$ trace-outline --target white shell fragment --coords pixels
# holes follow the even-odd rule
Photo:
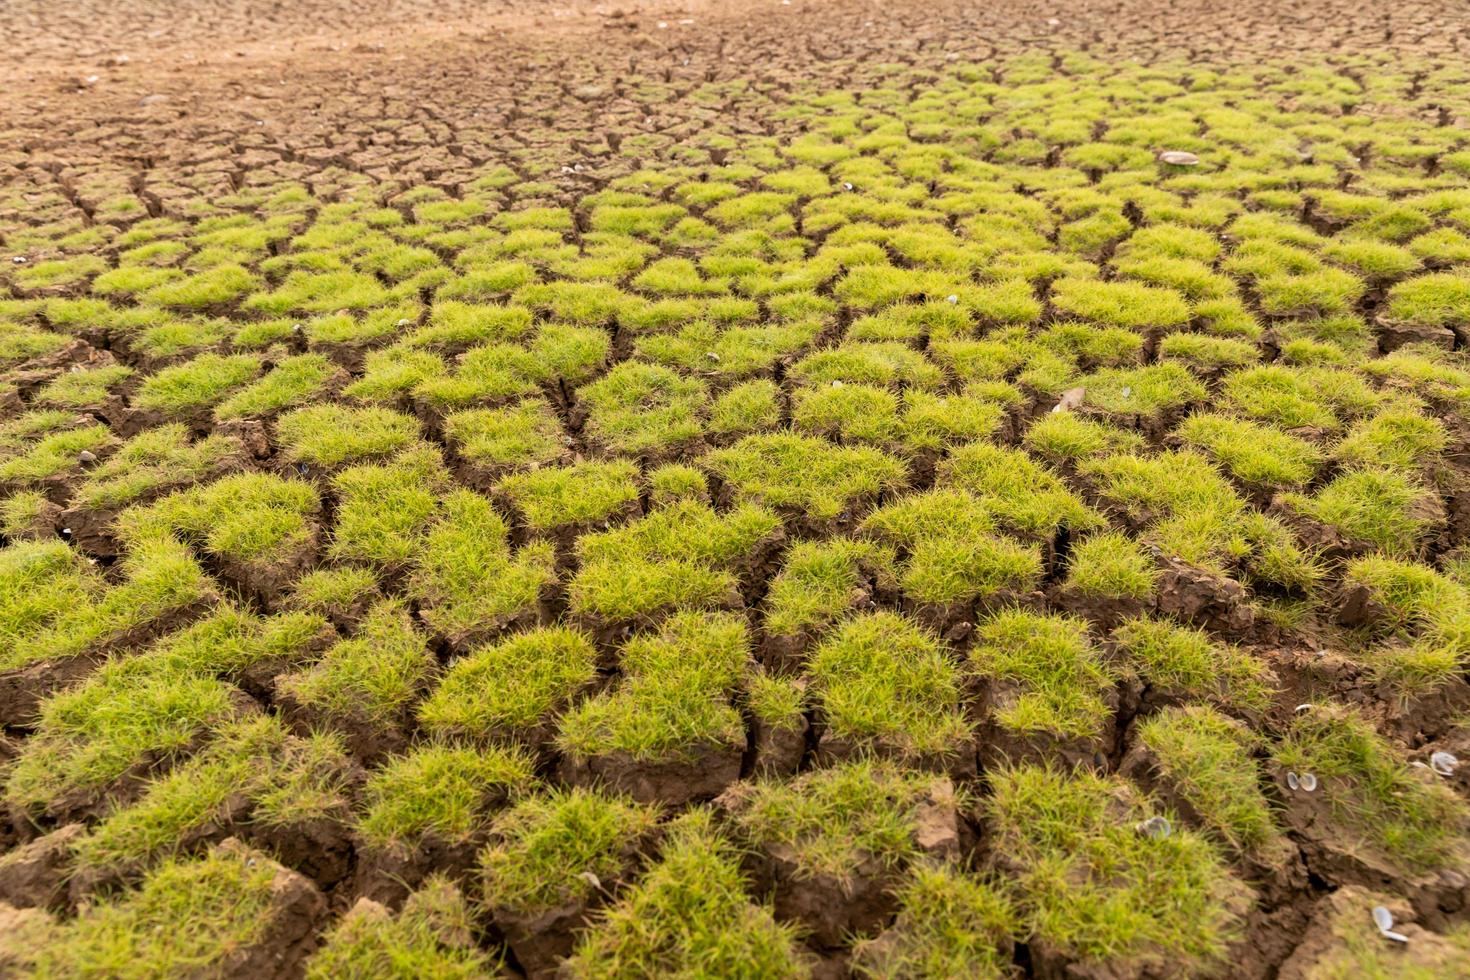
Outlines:
[[[1397,942],[1408,943],[1408,937],[1400,933],[1392,931],[1394,919],[1390,910],[1383,906],[1375,906],[1372,910],[1372,916],[1375,924],[1384,937]]]
[[[1169,820],[1162,816],[1153,816],[1141,822],[1137,828],[1140,833],[1152,839],[1160,840],[1168,838],[1172,833],[1172,826]]]
[[[1438,774],[1445,776],[1452,776],[1458,764],[1458,758],[1450,752],[1440,750],[1431,754],[1429,764],[1431,769]]]
[[[1310,703],[1305,703],[1297,705],[1294,709],[1294,712],[1299,713],[1311,710],[1313,709],[1314,705]]]
[[[1122,389],[1121,394],[1123,398],[1129,398],[1132,394],[1132,390],[1131,386],[1124,386]]]
[[[1314,792],[1317,787],[1317,779],[1314,774],[1308,773],[1299,774],[1293,771],[1289,771],[1286,778],[1287,786],[1294,791]]]
[[[1179,150],[1165,150],[1158,154],[1158,161],[1173,166],[1193,166],[1199,163],[1199,157],[1191,152]]]
[[[842,186],[845,190],[850,192],[854,190],[854,184],[850,182],[844,182]]]
[[[21,265],[26,264],[28,260],[25,256],[17,255],[11,258],[12,264]]]

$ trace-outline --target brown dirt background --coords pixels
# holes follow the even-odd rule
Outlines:
[[[986,0],[720,0],[585,2],[574,0],[163,0],[6,0],[0,7],[6,42],[0,50],[0,185],[75,188],[99,181],[153,192],[163,202],[231,190],[263,168],[294,178],[327,166],[450,189],[486,165],[529,151],[594,168],[607,131],[660,133],[679,138],[714,124],[767,133],[766,99],[734,100],[720,110],[683,100],[682,93],[706,81],[749,80],[757,90],[778,94],[799,87],[862,86],[866,73],[881,64],[910,63],[916,82],[948,61],[977,60],[1024,51],[1083,51],[1116,60],[1244,62],[1326,53],[1412,57],[1454,65],[1470,56],[1470,5],[1446,0],[1292,2],[1288,0]],[[648,79],[672,87],[656,112],[620,96],[625,87]],[[586,190],[591,176],[568,175],[566,191]]]

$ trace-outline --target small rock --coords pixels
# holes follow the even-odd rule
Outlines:
[[[1051,411],[1055,412],[1073,411],[1084,403],[1086,388],[1079,386],[1067,390],[1062,393],[1057,404]]]
[[[1158,161],[1173,166],[1195,166],[1200,162],[1198,156],[1191,152],[1179,150],[1165,150],[1158,154]]]
[[[88,450],[82,450],[78,455],[78,462],[83,465],[88,465],[96,461],[97,457],[94,453]]]
[[[1431,769],[1440,775],[1447,776],[1453,775],[1459,761],[1456,756],[1446,751],[1436,751],[1431,755],[1429,764]]]
[[[951,294],[946,297],[946,302],[953,304],[957,304],[959,300],[958,294]]]
[[[1152,839],[1160,840],[1168,838],[1172,833],[1172,827],[1170,821],[1162,816],[1153,816],[1141,822],[1137,828],[1140,833]]]
[[[12,264],[21,265],[25,264],[29,261],[25,256],[17,255],[11,258]]]

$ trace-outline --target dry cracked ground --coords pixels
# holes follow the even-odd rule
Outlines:
[[[1352,977],[1470,976],[1470,17],[1454,3],[1254,2],[625,2],[9,0],[0,99],[0,977],[58,977]]]

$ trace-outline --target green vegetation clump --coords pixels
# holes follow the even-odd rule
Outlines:
[[[500,482],[498,489],[511,503],[532,531],[542,533],[593,526],[636,507],[639,499],[638,468],[626,459],[606,462],[587,461],[560,468],[547,468],[510,476]]]
[[[26,596],[33,625],[0,659],[0,669],[9,669],[49,658],[71,657],[86,653],[103,653],[143,642],[151,632],[176,617],[185,618],[214,604],[219,598],[214,582],[184,545],[165,535],[135,542],[122,562],[120,580],[91,601],[40,614],[45,626],[36,620],[35,604],[45,610],[47,595]],[[63,583],[52,585],[67,590],[66,595],[80,598],[81,582]],[[51,602],[60,602],[54,590],[50,595]]]
[[[1118,532],[1108,532],[1089,536],[1076,544],[1071,552],[1066,585],[1078,595],[1085,597],[1145,601],[1153,595],[1159,574],[1154,562],[1135,541]]]
[[[760,503],[819,524],[849,520],[871,505],[881,494],[901,488],[906,478],[903,463],[871,447],[836,446],[821,439],[791,434],[749,436],[729,448],[712,451],[703,459],[713,476],[719,478],[737,501]]]
[[[180,424],[166,424],[139,433],[92,469],[78,489],[73,502],[75,506],[89,510],[113,510],[150,499],[176,487],[188,486],[242,465],[243,446],[235,437],[215,434],[191,443],[186,428]]]
[[[262,854],[228,841],[200,858],[174,858],[152,872],[140,889],[91,906],[63,928],[37,952],[33,971],[39,976],[143,978],[182,974],[194,971],[227,973],[255,960],[280,935],[282,918],[294,912],[282,905],[276,882],[285,870]],[[320,914],[321,898],[295,911]]]
[[[419,602],[419,618],[436,634],[444,637],[454,649],[462,649],[517,622],[538,620],[544,595],[556,581],[554,552],[548,543],[532,543],[512,553],[509,543],[509,528],[487,499],[469,490],[455,490],[444,496],[437,515],[425,530],[408,584],[409,594]]]
[[[0,646],[13,651],[27,639],[46,630],[51,625],[81,607],[92,606],[103,592],[105,583],[99,572],[63,541],[17,541],[0,550]],[[7,657],[0,660],[0,666],[10,667]]]
[[[1138,673],[1149,688],[1151,696],[1184,700],[1211,700],[1228,707],[1264,711],[1271,703],[1272,677],[1266,663],[1249,653],[1227,646],[1200,630],[1176,625],[1165,620],[1141,617],[1123,624],[1113,634],[1113,640],[1131,668]]]
[[[320,661],[297,673],[286,675],[277,681],[277,692],[317,720],[342,730],[362,746],[375,746],[380,738],[389,738],[404,726],[411,705],[428,682],[435,664],[401,601],[383,599],[368,613],[357,635],[340,641],[324,653]]]
[[[755,845],[779,853],[793,866],[791,875],[798,880],[821,876],[837,880],[850,889],[859,875],[876,865],[884,875],[894,875],[923,854],[919,822],[921,808],[934,803],[963,805],[945,777],[907,771],[893,763],[865,757],[833,767],[814,770],[789,781],[743,783],[722,798],[740,835]]]
[[[493,810],[525,792],[534,781],[532,760],[519,749],[495,747],[480,749],[442,745],[425,745],[408,753],[392,757],[368,779],[363,788],[363,812],[356,829],[361,840],[374,851],[407,855],[430,841],[450,845],[479,842],[489,826]]]
[[[1345,597],[1361,593],[1372,605],[1377,615],[1361,626],[1368,644],[1359,655],[1376,678],[1388,683],[1403,701],[1426,695],[1453,683],[1470,651],[1470,602],[1463,583],[1421,564],[1373,555],[1349,561],[1344,570],[1342,584]]]
[[[799,542],[788,551],[781,571],[771,580],[764,623],[771,636],[785,637],[819,633],[853,612],[856,604],[864,598],[863,583],[871,579],[878,588],[895,589],[897,584],[893,570],[895,555],[891,550],[875,542],[836,538],[825,542]]]
[[[1022,536],[1050,542],[1063,526],[1074,532],[1090,530],[1103,524],[1102,516],[1088,506],[1051,470],[1021,450],[977,442],[957,449],[939,466],[938,485],[964,490],[976,496],[994,516],[999,526]]]
[[[973,748],[973,730],[963,710],[961,676],[934,636],[906,618],[884,610],[855,617],[840,625],[812,652],[809,669],[814,695],[826,727],[822,749],[837,757],[873,751],[923,765],[966,768]]]
[[[1429,492],[1414,478],[1393,470],[1365,469],[1345,472],[1326,485],[1313,497],[1294,495],[1288,497],[1288,504],[1303,514],[1336,530],[1346,541],[1400,557],[1411,556],[1419,552],[1423,536],[1436,522],[1438,505]]]
[[[795,941],[795,928],[777,923],[769,909],[753,903],[748,896],[737,849],[719,833],[709,810],[695,809],[671,822],[659,857],[634,887],[585,933],[565,968],[569,976],[579,978],[610,978],[630,973],[639,975],[784,976],[809,976],[810,967]]]
[[[1411,768],[1401,753],[1355,710],[1344,706],[1322,705],[1298,714],[1271,756],[1278,769],[1316,776],[1319,811],[1325,807],[1326,815],[1317,817],[1310,831],[1311,836],[1402,874],[1422,874],[1461,859],[1470,813],[1461,799],[1427,770]]]
[[[873,939],[861,940],[854,945],[854,967],[861,977],[965,977],[999,980],[1012,975],[1011,946],[1019,925],[1019,915],[1012,900],[1000,888],[952,863],[916,862],[897,893],[898,913],[891,929]]]
[[[256,377],[260,370],[259,359],[251,355],[232,355],[202,354],[191,361],[164,369],[144,380],[133,400],[133,407],[142,411],[159,413],[167,418],[178,418],[212,407]]]
[[[1247,887],[1231,877],[1211,843],[1192,831],[1176,829],[1169,835],[1139,833],[1138,825],[1158,813],[1125,781],[1084,771],[1068,775],[1042,767],[1022,766],[991,773],[992,795],[983,805],[996,839],[991,864],[1007,878],[1031,940],[1075,961],[1124,970],[1185,968],[1192,973],[1220,969],[1231,944],[1242,935],[1250,896]]]
[[[529,741],[562,710],[596,682],[598,655],[588,636],[574,628],[554,626],[516,634],[494,644],[474,650],[451,666],[433,692],[417,709],[417,716],[427,732],[437,735],[465,737],[479,741],[508,738]]]
[[[997,533],[990,509],[982,499],[960,491],[938,490],[923,494],[910,495],[871,514],[860,527],[863,532],[896,547],[906,557],[898,578],[905,594],[915,602],[929,606],[951,607],[977,599],[989,600],[1002,595],[1024,594],[1038,585],[1043,567],[1038,549]]]
[[[1282,842],[1269,802],[1260,789],[1261,773],[1252,753],[1263,744],[1262,739],[1241,722],[1229,718],[1204,704],[1169,708],[1139,723],[1138,741],[1151,755],[1155,778],[1163,780],[1196,815],[1202,832],[1235,852],[1260,858],[1269,855],[1269,848]]]
[[[613,530],[582,535],[577,544],[580,569],[567,588],[572,612],[598,622],[649,621],[674,610],[723,608],[740,604],[740,572],[755,565],[765,548],[782,538],[781,523],[775,514],[759,506],[740,506],[722,515],[698,501],[681,501]]]
[[[1193,414],[1175,431],[1186,445],[1198,447],[1223,467],[1229,474],[1245,484],[1284,488],[1298,488],[1311,480],[1321,462],[1322,454],[1313,444],[1269,426],[1225,415]]]
[[[637,761],[689,757],[704,749],[745,745],[744,726],[730,699],[742,681],[749,661],[749,641],[744,620],[730,613],[679,613],[667,620],[658,633],[636,636],[625,645],[621,653],[622,681],[616,688],[583,701],[562,717],[556,745],[575,760],[621,752]]]
[[[526,919],[575,903],[588,903],[630,876],[641,861],[641,852],[657,829],[658,810],[622,798],[579,788],[528,797],[497,816],[490,827],[489,842],[478,858],[486,897],[494,909]]]
[[[285,458],[294,463],[331,469],[347,464],[388,456],[410,445],[419,435],[419,425],[413,418],[391,410],[373,407],[355,408],[329,403],[323,403],[299,409],[281,418],[278,430]]]
[[[493,479],[502,473],[536,469],[559,461],[568,453],[560,423],[548,404],[541,400],[529,399],[507,407],[492,409],[471,408],[450,413],[443,422],[445,436],[457,455]]]
[[[1058,740],[1098,741],[1106,735],[1115,696],[1116,670],[1090,641],[1085,622],[1069,617],[1038,614],[1019,609],[1000,611],[978,625],[975,645],[969,656],[969,670],[989,688],[984,704],[994,725],[1023,737],[1039,735]]]
[[[345,976],[367,976],[407,978],[431,976],[445,980],[468,980],[497,972],[497,960],[477,946],[475,916],[471,905],[448,879],[436,876],[427,880],[409,896],[396,916],[379,903],[361,899],[326,935],[322,946],[307,962],[306,975],[310,980],[325,980]]]

